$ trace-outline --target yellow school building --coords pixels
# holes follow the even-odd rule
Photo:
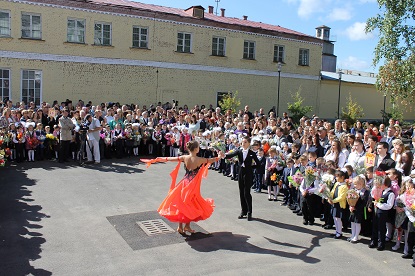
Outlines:
[[[251,111],[263,107],[267,110],[278,104],[280,113],[285,111],[293,93],[301,87],[301,95],[306,98],[305,104],[313,106],[313,113],[322,117],[335,118],[337,110],[339,81],[334,78],[336,63],[333,44],[329,39],[330,28],[323,26],[317,27],[315,37],[278,26],[251,21],[247,17],[239,18],[227,17],[223,9],[220,15],[215,15],[212,7],[193,6],[185,10],[122,0],[0,0],[0,96],[15,101],[34,101],[39,105],[42,101],[91,100],[95,105],[104,102],[136,103],[140,105],[178,100],[180,105],[211,104],[216,105],[222,94],[237,91],[243,105],[249,104]],[[384,98],[374,87],[375,77],[365,77],[361,83],[358,76],[344,74],[341,86],[341,106],[345,105],[349,92],[364,107],[365,117],[373,119],[380,118]],[[413,113],[405,113],[405,119],[413,119]]]

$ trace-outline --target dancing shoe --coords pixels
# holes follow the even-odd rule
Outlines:
[[[252,215],[253,214],[249,213],[247,215],[247,220],[250,221],[252,220]]]
[[[238,219],[242,219],[246,218],[247,214],[241,213],[238,217]]]

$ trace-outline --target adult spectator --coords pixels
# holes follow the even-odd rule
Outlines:
[[[69,113],[69,109],[65,107],[62,111],[62,117],[59,118],[60,136],[60,143],[59,162],[61,163],[65,162],[69,162],[68,157],[69,159],[69,149],[70,143],[72,139],[72,129],[73,131],[75,125],[73,124],[72,120],[68,117]]]
[[[375,171],[377,170],[382,171],[386,171],[392,168],[395,168],[396,164],[396,163],[390,156],[388,152],[389,147],[387,142],[379,142],[376,147],[377,151],[377,155],[375,159]]]

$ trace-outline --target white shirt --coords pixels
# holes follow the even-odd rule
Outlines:
[[[389,210],[394,206],[395,196],[393,192],[390,192],[386,203],[381,203],[377,202],[375,206],[382,210]],[[389,191],[392,189],[388,188],[383,191],[382,195],[384,195]]]
[[[357,167],[363,167],[364,165],[365,157],[365,153],[363,150],[361,153],[353,152],[351,152],[348,158],[346,165],[351,165],[353,168],[354,169]]]
[[[244,162],[248,154],[249,149],[244,150],[246,149],[242,149],[243,156],[243,160]],[[243,162],[242,167],[245,167]]]

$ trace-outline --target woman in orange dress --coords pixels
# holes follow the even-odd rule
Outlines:
[[[195,222],[200,220],[204,220],[210,217],[213,211],[214,203],[213,199],[203,198],[200,193],[200,188],[202,177],[206,177],[209,165],[214,162],[218,161],[223,154],[221,152],[219,157],[211,158],[206,158],[198,157],[197,154],[199,151],[199,143],[193,140],[188,142],[186,146],[190,154],[177,157],[161,157],[151,160],[143,160],[148,166],[153,163],[159,162],[178,161],[178,164],[171,174],[172,181],[168,195],[163,201],[158,209],[159,214],[166,218],[170,221],[179,223],[177,230],[180,234],[192,233],[196,232],[190,226],[190,222]],[[185,175],[182,180],[176,183],[177,175],[182,161],[184,163]]]

